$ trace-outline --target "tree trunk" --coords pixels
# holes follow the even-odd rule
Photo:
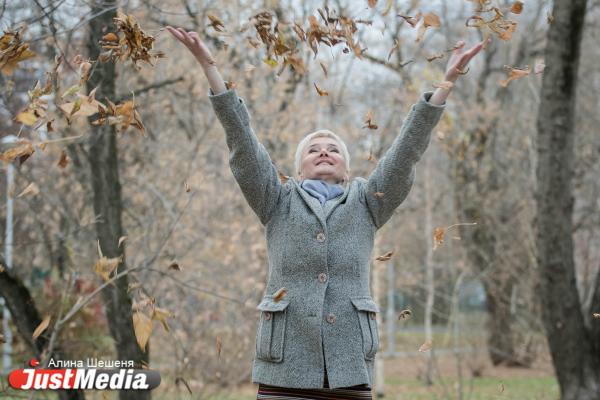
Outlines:
[[[35,340],[32,339],[33,333],[42,320],[29,290],[18,277],[12,275],[6,266],[4,258],[0,255],[0,265],[4,268],[0,275],[0,295],[5,299],[5,306],[9,309],[14,324],[23,340],[27,345],[38,360],[42,360],[42,354],[47,347],[49,343],[46,335],[42,334]],[[82,400],[86,398],[83,390],[58,390],[57,393],[60,400]],[[51,355],[52,359],[65,359],[59,346],[55,346]]]
[[[598,339],[598,325],[591,322],[591,316],[583,313],[576,282],[572,231],[573,199],[572,183],[574,164],[575,103],[580,47],[587,0],[555,0],[552,14],[554,19],[548,30],[545,58],[546,67],[543,78],[537,124],[538,165],[536,170],[538,185],[536,196],[537,207],[536,240],[540,276],[539,283],[539,292],[541,296],[543,322],[563,400],[588,400],[600,398],[600,343]],[[594,298],[598,300],[598,285],[596,285]]]
[[[122,260],[117,269],[116,274],[127,268],[125,258],[125,245],[118,246],[119,238],[123,236],[121,217],[123,205],[122,203],[115,129],[108,125],[91,126],[88,156],[91,169],[92,185],[94,201],[94,211],[99,220],[96,224],[96,230],[103,255],[109,258],[123,256]],[[129,276],[125,275],[102,291],[110,333],[115,341],[118,360],[133,360],[137,368],[141,368],[142,361],[148,363],[149,358],[148,353],[144,353],[138,346],[133,328],[131,300],[127,292]],[[100,52],[99,41],[103,35],[113,30],[113,19],[116,15],[115,1],[97,1],[92,5],[91,14],[98,15],[89,22],[88,54],[91,59],[96,60]],[[97,86],[96,99],[115,99],[115,66],[113,62],[103,63],[97,62],[96,69],[87,83],[88,92]],[[119,391],[119,399],[150,399],[150,392],[133,390],[127,391]]]

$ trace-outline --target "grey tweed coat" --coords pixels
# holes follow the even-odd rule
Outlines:
[[[374,360],[380,346],[380,336],[376,316],[381,310],[370,294],[369,273],[375,234],[390,218],[395,210],[407,196],[415,179],[415,165],[428,146],[432,130],[439,120],[445,108],[428,102],[433,92],[426,92],[412,107],[397,137],[368,178],[356,177],[346,184],[344,193],[321,206],[318,200],[302,189],[292,176],[283,184],[264,146],[259,142],[251,126],[251,120],[244,100],[237,95],[234,88],[216,95],[210,89],[208,95],[217,116],[225,131],[231,170],[245,198],[265,229],[268,252],[268,280],[265,294],[258,306],[259,314],[252,374],[252,382],[291,388],[323,388],[325,368],[330,388],[367,384],[372,388]],[[274,301],[273,294],[284,286],[288,294],[278,302]]]

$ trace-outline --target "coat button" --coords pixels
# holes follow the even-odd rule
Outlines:
[[[332,324],[335,322],[336,318],[334,314],[329,314],[326,319],[327,319],[328,322]]]
[[[319,233],[316,237],[317,241],[319,242],[323,242],[325,241],[325,237],[324,233],[320,232],[322,233]]]
[[[264,316],[265,320],[270,320],[271,318],[271,312],[264,312]]]
[[[325,283],[327,280],[327,275],[324,273],[320,273],[318,277],[318,278],[321,283]]]

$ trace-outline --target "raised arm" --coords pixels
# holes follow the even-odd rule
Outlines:
[[[251,126],[249,113],[243,99],[239,97],[234,89],[227,89],[225,83],[218,71],[214,59],[206,46],[195,32],[186,32],[182,29],[167,27],[168,31],[186,46],[199,62],[209,82],[210,86],[208,95],[216,115],[225,131],[227,144],[229,151],[229,166],[249,205],[257,215],[263,225],[267,224],[274,211],[283,189],[277,169],[273,164],[266,149],[258,140]]]
[[[366,203],[377,228],[381,228],[410,192],[416,176],[416,165],[426,149],[430,140],[431,132],[438,122],[445,107],[447,98],[452,86],[445,88],[439,88],[434,92],[427,92],[423,94],[417,103],[413,105],[403,124],[400,133],[386,153],[379,161],[375,169],[368,178],[365,190]],[[445,80],[453,84],[459,76],[466,73],[465,69],[470,60],[488,43],[480,42],[467,51],[463,51],[465,43],[461,40],[457,43],[447,65]]]
[[[397,207],[402,203],[409,193],[415,179],[416,170],[415,166],[428,146],[432,130],[438,122],[446,104],[436,105],[429,102],[433,92],[425,92],[417,103],[412,106],[403,124],[399,134],[381,159],[367,180],[365,195],[367,205],[377,228],[381,228],[389,219]]]

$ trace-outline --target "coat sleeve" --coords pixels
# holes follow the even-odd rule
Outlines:
[[[224,92],[215,95],[210,88],[208,96],[216,115],[224,129],[226,136],[226,141],[229,151],[229,164],[232,172],[247,202],[259,218],[262,224],[266,225],[274,212],[283,188],[277,169],[272,162],[266,149],[258,140],[251,126],[249,113],[243,99],[239,97],[234,89],[229,89]]]
[[[411,109],[403,124],[399,134],[395,139],[390,147],[379,161],[366,181],[365,190],[366,204],[377,229],[381,228],[390,218],[397,207],[404,201],[411,189],[415,178],[416,170],[415,166],[429,144],[431,132],[439,120],[447,104],[435,105],[428,102],[434,92],[424,92],[417,103],[412,105]],[[378,192],[384,195],[374,195]]]

